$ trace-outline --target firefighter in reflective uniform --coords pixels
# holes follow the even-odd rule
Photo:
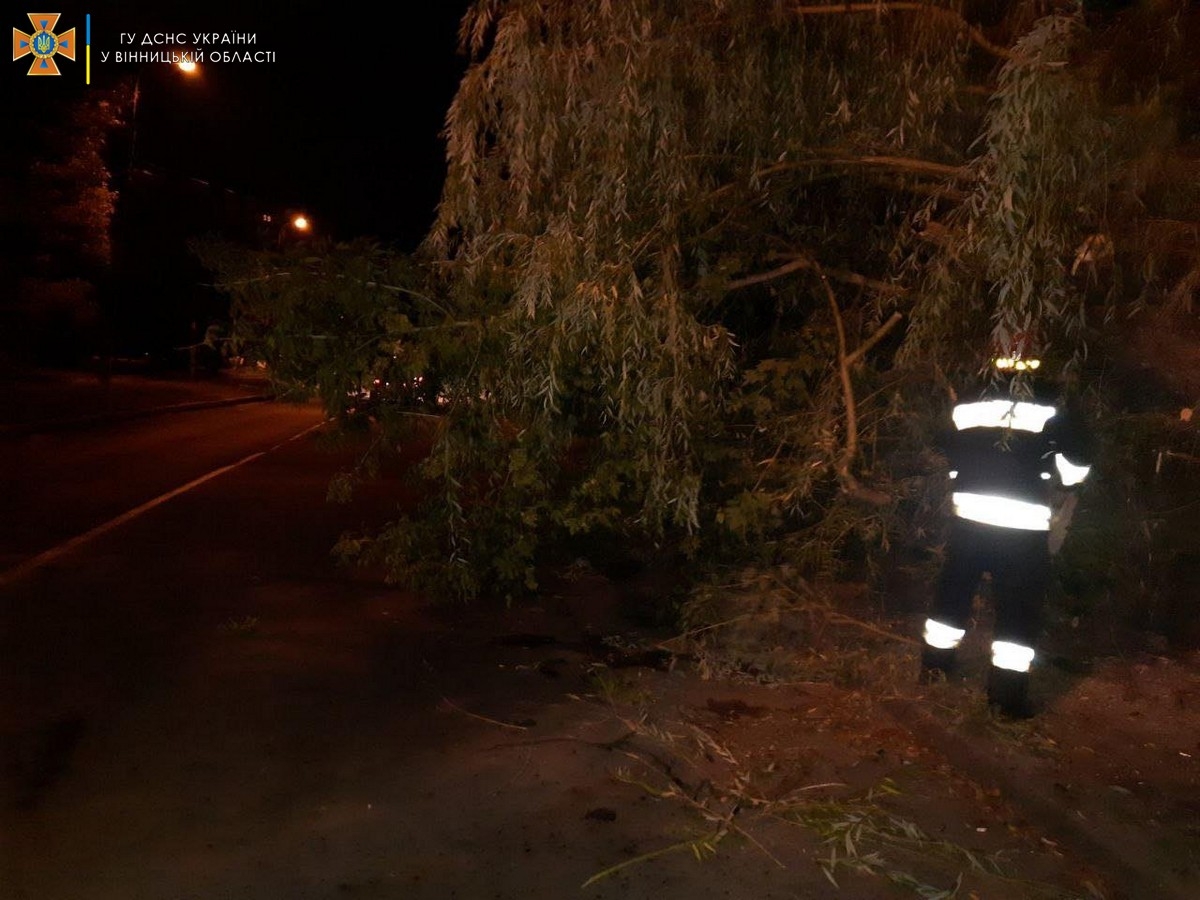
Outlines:
[[[1036,376],[1042,371],[1042,361],[1033,354],[1010,351],[991,360],[997,377],[978,400],[958,402],[952,411],[953,428],[946,432],[941,447],[949,463],[954,517],[932,615],[925,621],[921,681],[954,673],[956,650],[969,624],[973,598],[983,573],[990,573],[995,620],[987,689],[989,703],[1006,716],[1023,718],[1034,714],[1029,702],[1029,681],[1050,573],[1053,505],[1069,495],[1087,477],[1092,460],[1089,435],[1076,415],[1047,399]],[[1074,498],[1061,510],[1069,517]],[[1053,538],[1061,544],[1061,532]]]

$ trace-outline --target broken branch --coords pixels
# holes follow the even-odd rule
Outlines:
[[[877,13],[893,11],[920,11],[941,19],[950,21],[962,30],[966,32],[970,39],[988,53],[1004,59],[1013,59],[1016,54],[1012,51],[994,44],[983,33],[981,29],[965,20],[960,14],[951,9],[933,6],[925,3],[902,0],[899,2],[865,3],[849,3],[794,7],[793,11],[802,15],[841,14],[873,12]]]
[[[787,262],[774,269],[730,281],[727,285],[728,289],[733,290],[778,279],[801,270],[819,268],[818,264],[808,256],[797,254],[775,258],[787,258]],[[825,274],[833,279],[886,294],[903,294],[907,292],[905,287],[869,278],[860,274],[840,269],[824,269]]]
[[[851,470],[852,463],[858,452],[858,438],[857,409],[850,372],[850,365],[848,361],[844,325],[836,297],[823,270],[814,263],[827,297],[834,320],[837,338],[837,347],[838,369],[842,387],[845,416],[845,442],[841,453],[835,464],[835,470],[844,488],[850,491],[858,491],[859,485]]]
[[[820,166],[856,166],[913,172],[950,179],[955,179],[969,175],[969,168],[904,157],[880,156],[862,156],[860,157],[817,157],[806,159],[779,162],[755,172],[755,177],[764,177],[790,170]]]
[[[893,312],[889,319],[847,357],[848,364],[852,365],[856,363],[902,320],[902,315],[898,312]]]

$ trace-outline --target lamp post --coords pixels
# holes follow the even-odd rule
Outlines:
[[[131,103],[130,126],[130,145],[127,169],[127,178],[132,172],[136,156],[138,113],[141,90],[141,81],[146,68],[143,64],[138,70],[134,83]],[[199,69],[195,62],[190,60],[178,63],[173,66],[190,78],[198,77]]]
[[[193,64],[189,66],[178,64],[167,66],[139,65],[134,75],[131,92],[128,96],[128,146],[123,168],[113,179],[117,194],[112,227],[115,262],[107,285],[106,314],[110,355],[116,347],[129,347],[140,353],[151,333],[152,318],[144,312],[150,307],[146,299],[152,289],[146,286],[161,280],[162,265],[158,255],[144,251],[148,238],[164,233],[162,227],[148,222],[148,199],[153,192],[140,189],[139,140],[146,115],[157,121],[160,103],[153,102],[144,110],[143,79],[147,77],[146,90],[165,76],[172,76],[177,69],[185,80],[200,79],[200,70]],[[156,101],[160,91],[150,90],[149,99]],[[155,153],[159,142],[151,141],[150,153]],[[151,128],[152,138],[159,129]],[[147,70],[158,68],[157,74]]]

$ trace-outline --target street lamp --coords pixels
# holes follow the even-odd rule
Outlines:
[[[311,236],[313,229],[312,219],[306,214],[302,212],[289,212],[284,216],[277,235],[277,244],[281,249],[290,241],[296,241]],[[264,221],[270,221],[270,216],[264,216]]]
[[[132,172],[135,161],[135,155],[137,139],[137,118],[141,91],[140,86],[145,67],[139,68],[134,82],[131,105],[130,128],[130,145],[128,165],[128,171]],[[194,61],[188,60],[176,64],[175,68],[184,73],[190,78],[198,76],[199,70],[197,65]]]

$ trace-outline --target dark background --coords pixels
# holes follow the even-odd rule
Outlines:
[[[8,63],[4,97],[12,137],[20,140],[20,125],[13,126],[11,116],[40,119],[70,94],[84,89],[84,13],[92,13],[92,86],[100,88],[141,75],[136,163],[210,181],[282,205],[311,208],[314,218],[337,236],[372,234],[410,244],[418,240],[431,221],[444,170],[444,145],[439,136],[450,101],[467,62],[457,51],[457,29],[468,0],[444,0],[421,5],[420,15],[396,8],[383,15],[340,11],[336,4],[312,2],[209,3],[176,8],[142,1],[61,7],[60,31],[75,26],[80,50],[74,63],[59,58],[60,78],[27,78],[28,58]],[[100,51],[151,51],[171,48],[139,44],[146,32],[249,32],[258,35],[255,46],[219,46],[225,50],[275,50],[276,63],[208,63],[193,80],[162,64],[100,63]],[[138,32],[140,42],[131,48],[117,43],[119,32]],[[31,31],[25,12],[10,13],[11,27]]]
[[[109,343],[119,352],[181,346],[222,316],[221,299],[203,285],[205,276],[186,249],[187,239],[209,233],[244,239],[239,220],[273,218],[258,236],[264,245],[275,243],[286,214],[302,210],[314,223],[313,236],[341,240],[368,236],[407,252],[415,248],[432,223],[445,171],[444,118],[468,60],[458,52],[457,28],[470,0],[447,0],[375,14],[312,1],[172,6],[142,1],[63,6],[56,33],[76,28],[76,61],[56,57],[61,77],[27,77],[31,56],[7,64],[0,101],[0,209],[5,238],[1,274],[10,285],[31,272],[40,278],[78,277],[69,259],[56,260],[29,244],[27,224],[50,199],[30,190],[29,168],[55,151],[45,141],[76,102],[104,91],[137,88],[136,125],[113,130],[104,149],[113,187],[120,194],[113,226],[113,258],[107,272],[83,274],[96,288]],[[101,52],[171,52],[173,45],[140,43],[146,33],[255,33],[254,45],[202,45],[202,51],[275,52],[275,62],[202,63],[197,76],[189,77],[168,64],[102,61]],[[32,327],[31,341],[53,347],[59,334],[79,329],[66,321],[9,327],[10,334]],[[85,86],[85,13],[91,13],[91,87]],[[24,9],[9,14],[10,27],[33,31]],[[90,339],[79,338],[62,351],[65,357],[79,356]],[[26,319],[40,301],[25,296],[17,303]],[[19,354],[27,343],[17,337],[0,350]],[[121,45],[120,32],[137,32],[135,44]]]

